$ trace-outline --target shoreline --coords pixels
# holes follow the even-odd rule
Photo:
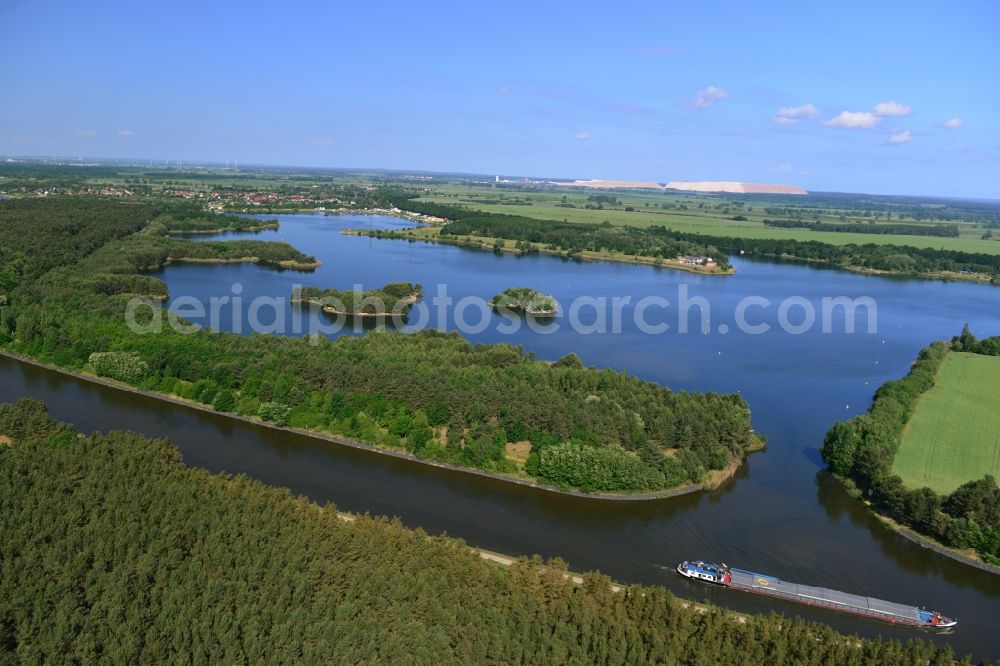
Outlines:
[[[435,223],[423,215],[400,209],[376,208],[283,208],[279,207],[262,210],[243,209],[236,211],[223,211],[228,214],[243,215],[294,214],[326,216],[340,216],[345,215],[393,217],[425,225],[431,225]]]
[[[250,257],[232,258],[201,258],[167,257],[162,265],[168,265],[174,263],[221,264],[240,263],[252,263],[265,265],[278,266],[284,268],[299,270],[313,270],[322,266],[321,261],[307,262],[298,262],[294,260],[282,260],[277,262],[261,260],[259,257],[248,256]]]
[[[846,266],[846,270],[864,275],[927,279],[949,282],[973,282],[994,285],[993,276],[981,273],[962,273],[951,271],[941,271],[930,273],[914,273],[896,272],[873,268]]]
[[[562,250],[553,250],[533,245],[534,252],[566,259],[640,265],[683,271],[699,275],[724,277],[736,274],[735,269],[721,270],[703,270],[696,266],[676,261],[636,255],[612,254],[586,250],[571,256]],[[475,250],[493,251],[489,244],[498,240],[504,240],[503,252],[522,256],[521,250],[507,245],[509,239],[499,239],[491,237],[467,236],[460,237],[472,241],[468,244],[459,239],[441,238],[440,234],[432,235],[416,234],[405,231],[372,231],[360,229],[345,229],[340,232],[347,235],[367,236],[382,239],[409,240],[457,246]],[[441,226],[424,223],[424,228],[435,228],[440,230]],[[471,245],[475,241],[480,241],[482,245]]]
[[[761,254],[747,256],[782,261],[798,261],[869,276],[937,280],[948,282],[971,282],[993,285],[995,278],[987,274],[977,273],[961,273],[950,271],[941,271],[930,273],[913,273],[846,265],[817,259],[803,258],[785,254]],[[624,255],[620,258],[586,250],[575,256],[582,261],[607,261],[613,263],[638,264],[684,271],[700,275],[717,276],[727,276],[736,274],[734,267],[726,271],[708,271],[672,260],[660,260],[650,257]],[[467,245],[458,240],[441,239],[439,234],[435,236],[420,235],[404,230],[386,230],[383,236],[377,236],[379,232],[360,229],[344,229],[341,234],[408,240],[414,240],[465,247],[469,249],[490,249],[485,245],[479,247]],[[383,209],[359,209],[355,210],[327,210],[325,214],[340,215],[344,214],[389,216],[419,223],[424,228],[441,228],[441,225]],[[542,248],[534,248],[537,252],[563,258],[570,258],[562,251],[555,251]],[[484,243],[498,239],[490,237],[466,236]],[[507,239],[503,239],[505,244],[502,252],[518,254],[519,250],[507,248]],[[314,212],[310,211],[288,211],[293,212]],[[1000,279],[995,284],[1000,287]]]
[[[167,229],[167,235],[170,236],[206,235],[228,233],[251,233],[266,230],[278,230],[281,226],[277,223],[266,224],[246,227],[237,229],[233,228],[202,229],[196,230],[189,230]]]
[[[947,282],[970,282],[1000,286],[1000,275],[995,283],[992,275],[981,273],[962,273],[951,271],[939,271],[928,273],[920,273],[897,271],[892,271],[861,266],[855,266],[819,259],[798,257],[794,255],[784,254],[761,254],[740,255],[741,258],[796,262],[848,272],[866,276],[930,280],[937,280]]]
[[[466,467],[417,457],[406,451],[384,448],[363,442],[308,429],[277,425],[264,421],[258,417],[251,417],[233,413],[216,411],[213,407],[174,396],[132,386],[116,380],[67,369],[34,359],[0,347],[0,355],[11,359],[77,379],[110,388],[163,401],[257,426],[313,438],[339,445],[367,451],[444,469],[478,476],[556,494],[596,500],[621,501],[644,501],[670,498],[701,491],[712,492],[727,479],[732,477],[755,449],[749,451],[743,459],[732,461],[732,472],[717,481],[717,485],[711,489],[704,483],[691,483],[662,490],[631,493],[584,492],[580,490],[564,489],[552,485],[490,471]]]
[[[930,537],[922,534],[878,512],[868,500],[864,500],[864,505],[882,526],[918,545],[963,564],[977,568],[988,573],[1000,575],[1000,566],[991,564],[963,551],[958,550],[945,545]]]
[[[948,282],[971,282],[1000,286],[1000,277],[981,273],[963,273],[952,271],[938,271],[930,273],[913,273],[846,265],[818,259],[803,258],[785,254],[761,254],[748,256],[783,261],[798,261],[869,276],[937,280]],[[613,263],[639,264],[684,271],[700,275],[727,276],[737,274],[733,267],[725,271],[709,271],[673,260],[661,260],[651,257],[624,255],[620,258],[586,250],[576,255],[579,260],[594,261],[607,261]],[[439,234],[433,237],[408,232],[413,230],[389,230],[384,237],[447,244],[474,249],[490,249],[485,245],[481,247],[470,247],[457,240],[441,239]],[[346,211],[327,211],[327,214],[384,215],[417,222],[424,228],[442,228],[440,224],[407,216],[390,210],[380,209],[361,209]],[[347,235],[356,235],[376,237],[377,232],[359,229],[348,229],[340,232]],[[564,252],[535,248],[537,252],[570,259]],[[497,241],[493,237],[466,236],[484,243]],[[507,248],[507,239],[503,239],[505,246],[502,251],[518,254],[519,250]]]

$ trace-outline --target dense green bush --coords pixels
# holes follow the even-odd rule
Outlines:
[[[639,488],[656,489],[664,487],[665,479],[663,473],[650,467],[637,457],[618,446],[589,446],[572,443],[565,443],[557,446],[544,448],[539,455],[539,476],[546,481],[559,486],[574,487],[589,491],[621,491]]]
[[[88,363],[97,375],[116,379],[128,383],[137,383],[149,374],[149,364],[141,359],[136,352],[93,352],[88,358]]]
[[[291,407],[282,403],[269,401],[260,404],[258,410],[258,416],[264,420],[280,426],[288,425],[288,419],[291,413]]]

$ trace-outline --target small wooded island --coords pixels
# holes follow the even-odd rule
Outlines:
[[[529,315],[537,315],[548,316],[555,315],[557,311],[557,303],[553,297],[527,287],[512,287],[494,295],[489,305],[495,309],[516,312],[522,312]]]
[[[363,317],[384,317],[396,314],[405,315],[422,294],[422,285],[405,282],[396,282],[387,284],[377,289],[364,291],[342,290],[330,288],[322,290],[316,287],[297,287],[293,289],[291,299],[293,303],[306,303],[317,306],[329,314]]]

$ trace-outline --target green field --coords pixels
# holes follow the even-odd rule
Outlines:
[[[927,486],[942,494],[948,494],[964,482],[979,479],[989,473],[1000,479],[1000,357],[956,352],[950,352],[939,370],[934,387],[920,398],[914,414],[906,426],[892,469],[911,488]]]
[[[588,196],[607,192],[561,190],[550,191],[509,190],[501,192],[484,187],[446,185],[436,187],[422,196],[421,201],[464,206],[486,212],[520,215],[537,219],[599,224],[606,221],[612,224],[642,227],[661,225],[680,231],[727,237],[778,239],[822,242],[836,245],[851,244],[890,244],[1000,255],[1000,240],[983,240],[983,227],[959,222],[960,237],[944,237],[891,234],[834,233],[801,229],[767,227],[761,222],[765,218],[788,218],[784,215],[765,213],[766,202],[756,202],[744,205],[746,201],[682,194],[638,193],[614,192],[620,203],[600,210],[584,208]],[[817,214],[804,208],[797,217],[831,223],[842,222],[863,223],[869,220],[854,213],[843,219],[828,212]],[[917,224],[956,223],[945,219],[922,222],[898,216],[892,221]],[[736,215],[746,217],[747,221],[733,221]],[[666,203],[670,209],[658,207]],[[682,204],[688,210],[679,210]]]

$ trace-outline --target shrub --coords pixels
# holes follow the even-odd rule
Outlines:
[[[288,425],[288,419],[291,412],[291,408],[285,404],[277,402],[263,402],[258,409],[258,416],[262,419],[274,423],[275,425],[282,426]]]
[[[233,412],[236,407],[236,400],[232,391],[228,389],[223,389],[216,394],[213,401],[213,406],[217,411],[224,412]]]
[[[137,352],[115,352],[95,352],[89,355],[88,362],[98,376],[106,377],[132,384],[140,381],[149,374],[149,365],[141,359]]]
[[[638,458],[617,445],[599,446],[590,446],[566,443],[546,448],[539,454],[538,475],[554,485],[578,487],[588,491],[619,491],[640,488],[656,489],[664,487],[665,481],[662,472],[649,468]]]

